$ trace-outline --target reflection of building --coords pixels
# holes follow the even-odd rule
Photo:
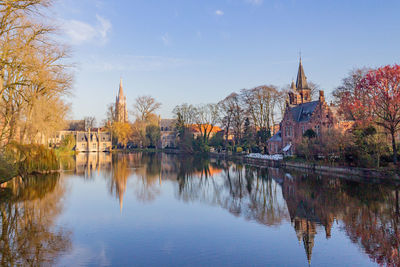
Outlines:
[[[325,233],[327,240],[331,235],[331,229],[335,218],[333,212],[326,209],[326,203],[323,202],[324,198],[318,194],[321,193],[314,191],[314,188],[300,178],[294,178],[290,175],[285,175],[282,180],[282,193],[287,205],[291,221],[296,233],[299,242],[302,242],[305,250],[308,262],[311,263],[312,251],[314,244],[314,239],[317,232],[317,227],[322,225],[325,229]]]
[[[111,169],[112,155],[109,153],[80,153],[75,156],[76,163],[75,172],[78,174],[84,174],[89,177],[91,176],[92,172],[103,170]]]
[[[117,98],[116,96],[115,111],[115,120],[118,122],[128,122],[128,114],[127,110],[126,97],[124,96],[122,83],[122,79],[120,80],[119,91]]]

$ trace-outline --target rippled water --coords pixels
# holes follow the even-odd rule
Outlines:
[[[398,190],[399,186],[349,180],[270,168],[260,168],[228,162],[163,154],[134,154],[80,154],[74,158],[64,159],[63,166],[69,171],[59,174],[15,179],[1,186],[0,196],[1,218],[1,265],[120,266],[225,266],[308,266],[365,266],[381,264],[399,265],[400,226]]]

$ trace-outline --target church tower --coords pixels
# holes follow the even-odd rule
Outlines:
[[[307,103],[311,101],[311,90],[308,85],[307,80],[307,78],[304,72],[304,71],[301,58],[300,57],[299,65],[296,82],[295,84],[293,80],[290,87],[289,98],[289,105],[293,106],[298,104]]]
[[[118,96],[116,97],[115,112],[115,120],[118,122],[128,122],[128,115],[126,103],[126,97],[124,96],[122,83],[122,79],[120,80]]]
[[[300,58],[299,67],[297,76],[296,85],[297,92],[300,94],[301,98],[301,103],[306,103],[311,101],[311,91],[309,87],[308,88],[307,78],[304,73],[301,57]]]

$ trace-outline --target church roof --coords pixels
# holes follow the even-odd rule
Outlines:
[[[294,120],[297,122],[305,122],[309,121],[314,111],[318,105],[319,104],[319,100],[315,101],[314,101],[301,104],[298,105],[290,108],[290,111],[292,115]]]
[[[305,89],[309,89],[308,88],[307,78],[304,72],[304,70],[302,64],[301,58],[300,57],[299,67],[297,76],[296,85],[297,90]]]

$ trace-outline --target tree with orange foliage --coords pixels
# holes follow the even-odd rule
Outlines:
[[[369,71],[360,81],[356,87],[352,99],[348,99],[349,107],[358,122],[363,124],[368,123],[374,123],[384,128],[391,135],[393,154],[393,160],[396,165],[397,161],[397,152],[395,136],[400,131],[400,65],[388,65],[378,69]]]

